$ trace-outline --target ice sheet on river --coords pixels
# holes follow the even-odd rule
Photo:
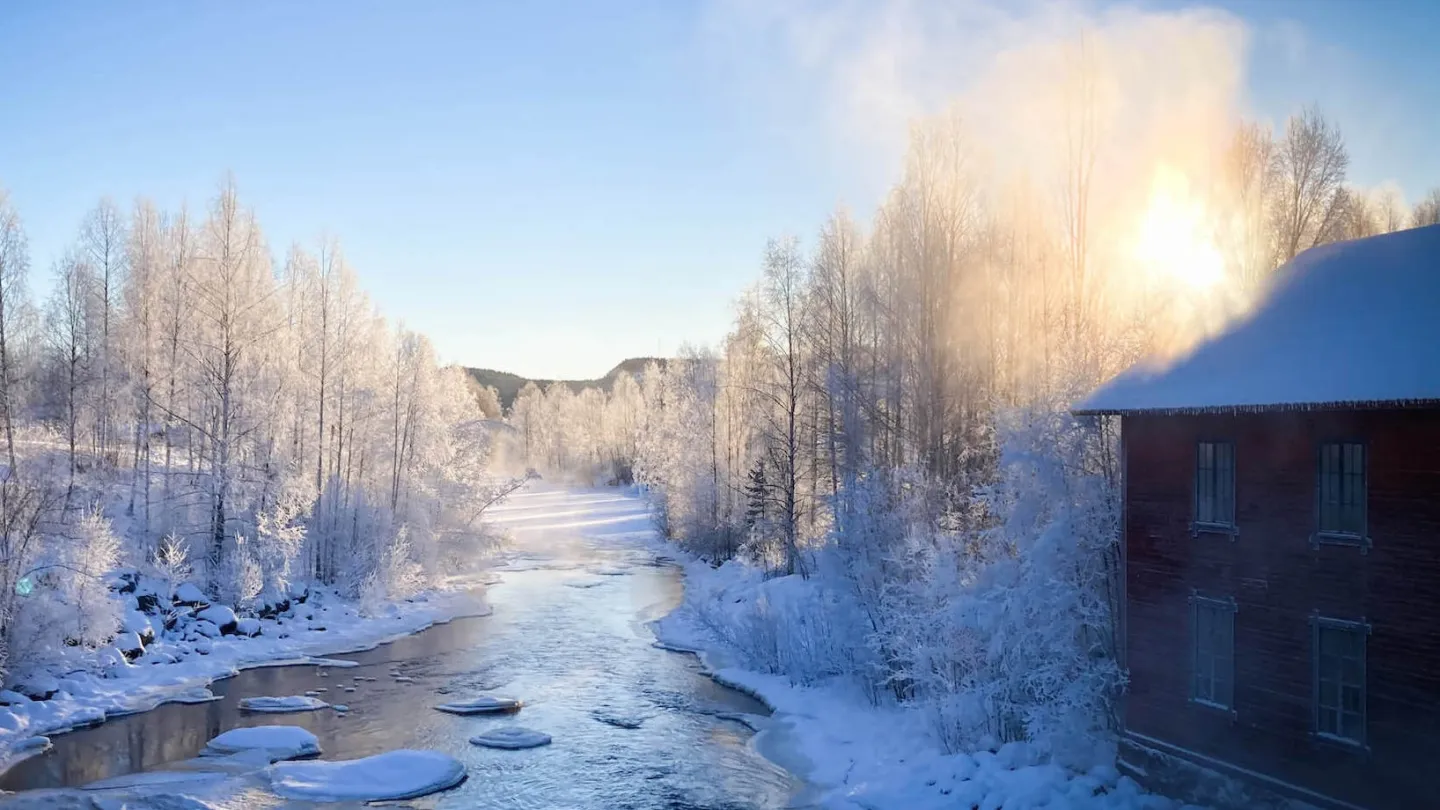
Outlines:
[[[274,697],[269,696],[242,698],[239,703],[239,708],[243,711],[255,713],[283,713],[318,710],[330,706],[327,702],[314,697],[297,695],[298,696]]]
[[[318,761],[277,763],[266,770],[274,792],[285,798],[318,801],[391,801],[415,798],[456,786],[466,779],[466,770],[458,760],[440,752],[403,749],[354,760],[334,762]]]
[[[470,738],[471,743],[478,746],[510,750],[528,749],[548,745],[553,741],[550,735],[530,729],[516,726],[506,726],[487,731]]]

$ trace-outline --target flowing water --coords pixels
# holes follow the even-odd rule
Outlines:
[[[753,732],[724,713],[767,714],[762,704],[705,678],[693,656],[659,650],[645,624],[678,605],[683,585],[679,571],[646,548],[649,527],[641,503],[613,492],[523,491],[494,511],[494,520],[510,530],[514,539],[500,582],[487,590],[493,615],[454,621],[366,652],[337,656],[360,663],[358,668],[286,667],[248,670],[211,686],[221,701],[196,705],[173,704],[55,737],[53,752],[20,763],[0,778],[0,787],[11,790],[80,785],[113,775],[152,770],[195,756],[209,739],[231,727],[277,723],[302,725],[319,736],[325,759],[349,759],[402,747],[439,749],[460,759],[468,767],[469,781],[451,791],[416,803],[424,806],[482,808],[785,808],[800,788],[798,781],[760,755],[748,744]],[[321,698],[351,707],[347,715],[326,711],[280,715],[243,715],[236,704],[245,696],[298,694],[322,688]],[[526,751],[500,751],[471,746],[467,739],[487,728],[516,723],[553,735],[553,745]],[[526,702],[520,714],[503,717],[458,717],[432,710],[435,704],[484,692],[512,695]],[[242,804],[274,803],[257,794]],[[393,671],[414,681],[396,681]]]

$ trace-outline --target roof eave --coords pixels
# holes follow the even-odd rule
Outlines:
[[[1115,407],[1084,407],[1072,409],[1071,414],[1078,416],[1131,415],[1156,415],[1251,414],[1276,412],[1335,410],[1364,410],[1440,408],[1440,398],[1416,398],[1412,399],[1391,399],[1340,401],[1192,406],[1148,407],[1127,408]]]

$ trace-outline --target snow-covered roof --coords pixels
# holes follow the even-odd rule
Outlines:
[[[1440,404],[1440,226],[1431,226],[1329,245],[1303,252],[1280,270],[1270,296],[1247,317],[1167,367],[1143,362],[1108,382],[1074,409],[1079,413],[1240,411],[1290,408],[1367,407]]]

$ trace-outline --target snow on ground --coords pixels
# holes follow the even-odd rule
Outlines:
[[[221,734],[210,741],[202,752],[202,756],[227,756],[246,751],[258,750],[275,760],[285,760],[318,755],[321,753],[318,738],[308,730],[297,726],[281,725],[234,728]]]
[[[273,790],[283,797],[300,800],[323,801],[395,801],[419,797],[459,785],[466,777],[465,768],[458,760],[440,752],[402,749],[355,760],[335,762],[318,761],[277,763],[266,770]]]
[[[739,666],[740,657],[707,622],[724,621],[726,606],[752,601],[738,595],[757,586],[741,566],[712,567],[694,561],[686,566],[686,599],[679,609],[652,624],[659,648],[695,652],[716,681],[753,695],[775,711],[768,721],[755,723],[760,729],[753,744],[767,757],[809,782],[814,795],[805,797],[818,806],[848,810],[937,810],[961,807],[988,810],[1176,810],[1179,806],[1169,799],[1144,793],[1135,783],[1107,765],[1080,774],[1042,761],[1023,743],[1010,743],[995,750],[946,755],[925,719],[914,711],[892,705],[875,706],[859,691],[843,682],[799,687],[784,676],[754,672]]]
[[[327,667],[353,666],[353,662],[313,657],[364,650],[462,616],[482,615],[489,611],[474,593],[461,589],[466,583],[456,582],[457,589],[424,594],[409,601],[388,604],[374,615],[362,616],[354,603],[321,591],[306,604],[296,606],[294,620],[255,619],[261,634],[252,638],[241,635],[186,639],[166,634],[145,647],[144,653],[132,662],[116,661],[103,672],[78,671],[34,672],[16,682],[17,689],[33,696],[54,692],[48,700],[15,700],[12,692],[0,707],[0,764],[12,758],[32,738],[101,722],[107,717],[147,710],[167,702],[192,702],[215,699],[206,687],[212,682],[251,667],[305,664]],[[177,588],[177,597],[205,598],[197,588]]]

